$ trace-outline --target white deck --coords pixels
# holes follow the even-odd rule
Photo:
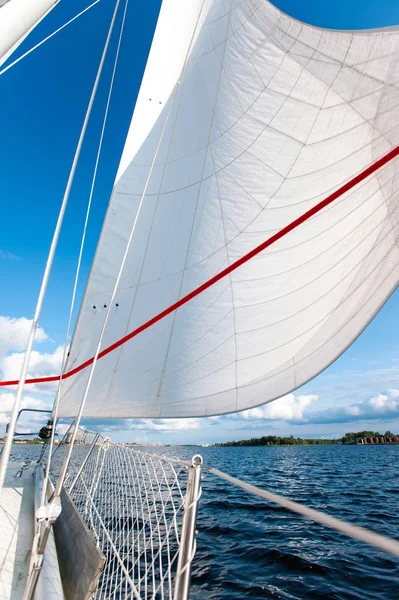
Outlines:
[[[16,479],[15,475],[25,463],[10,463],[7,471],[3,489],[0,494],[0,600],[22,600],[27,579],[34,532],[34,503],[35,481],[33,475],[36,462],[23,471],[21,477]],[[42,569],[39,577],[34,595],[34,600],[64,600],[53,533],[51,532],[47,545]]]
[[[7,471],[3,489],[0,494],[0,600],[18,600],[22,598],[28,572],[30,555],[33,539],[34,517],[34,489],[33,466],[23,471],[22,477],[16,479],[15,475],[21,468],[24,463],[11,463]]]

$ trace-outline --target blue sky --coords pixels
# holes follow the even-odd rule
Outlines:
[[[32,317],[48,249],[84,112],[114,5],[110,0],[101,0],[94,8],[0,77],[0,163],[1,167],[0,196],[2,215],[0,222],[0,374],[8,364],[19,362],[28,323],[22,319]],[[328,370],[287,400],[249,414],[216,419],[164,422],[119,422],[111,425],[114,439],[169,443],[204,442],[242,438],[271,433],[330,436],[364,428],[399,429],[399,401],[393,391],[399,389],[399,343],[397,337],[399,297],[398,291],[355,344]],[[126,31],[121,52],[90,223],[79,291],[81,297],[101,226],[140,83],[161,0],[130,1]],[[85,202],[88,193],[106,93],[105,82],[110,74],[112,62],[108,60],[94,110],[71,198],[41,319],[42,341],[36,345],[36,358],[49,372],[58,359],[57,349],[63,342]],[[395,0],[300,0],[279,0],[274,3],[290,15],[318,26],[351,29],[379,27],[399,24],[399,3]],[[89,0],[63,0],[18,49],[15,58],[87,6]],[[51,400],[50,395],[44,397],[27,390],[28,404],[38,406]],[[0,412],[8,410],[12,398],[8,390],[6,396],[0,394]],[[114,38],[110,55],[117,42]]]

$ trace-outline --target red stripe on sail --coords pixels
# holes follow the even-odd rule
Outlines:
[[[158,322],[199,295],[286,235],[339,198],[344,194],[373,174],[399,155],[399,145],[368,167],[323,200],[252,250],[210,279],[146,322],[99,353],[98,359],[104,357]],[[78,366],[64,374],[62,378],[66,379],[85,369],[94,362],[94,356]],[[52,376],[26,379],[26,384],[45,383],[59,381],[61,376]],[[1,381],[0,386],[18,385],[18,380],[13,381]]]

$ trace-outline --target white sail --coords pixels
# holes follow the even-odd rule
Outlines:
[[[9,0],[4,4],[0,1],[0,66],[4,63],[29,34],[57,3],[60,0]]]
[[[399,29],[347,33],[320,29],[295,21],[264,0],[191,0],[164,0],[146,70],[71,347],[67,371],[77,368],[93,356],[137,208],[148,178],[149,184],[102,345],[105,349],[177,301],[298,218],[301,224],[175,311],[98,360],[84,415],[93,417],[173,417],[213,415],[246,409],[279,397],[307,382],[337,358],[357,337],[397,286],[399,274],[399,159],[392,156],[375,163],[399,145]],[[68,417],[76,415],[88,375],[87,367],[64,380],[59,416]],[[311,217],[305,213],[350,181],[333,202]],[[159,151],[153,170],[151,165],[160,141]]]

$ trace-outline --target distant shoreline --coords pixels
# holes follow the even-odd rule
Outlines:
[[[336,439],[310,438],[296,438],[292,435],[288,437],[276,436],[264,436],[260,438],[253,438],[249,440],[241,440],[214,444],[218,447],[263,446],[301,446],[324,445],[393,445],[399,443],[399,436],[388,431],[384,435],[377,432],[365,431],[359,432],[351,432],[347,433],[341,438]]]
[[[354,442],[344,444],[340,441],[336,442],[328,442],[321,444],[314,443],[308,444],[309,443],[297,444],[261,444],[257,445],[249,444],[227,443],[217,443],[213,445],[213,447],[293,447],[293,446],[297,447],[308,446],[306,447],[317,446],[336,445],[340,446],[344,445],[347,446],[351,445],[352,446],[388,446],[399,445],[399,442],[379,443],[365,444]]]
[[[243,440],[214,443],[184,444],[138,444],[134,442],[125,442],[124,445],[133,447],[141,445],[155,447],[155,446],[166,447],[177,445],[182,446],[209,447],[239,447],[298,446],[333,445],[399,445],[399,435],[388,431],[384,435],[378,432],[366,431],[360,432],[350,432],[339,438],[335,439],[313,438],[296,438],[292,435],[288,437],[278,436],[265,436]],[[12,445],[42,445],[45,443],[39,438],[32,439],[14,440]],[[0,438],[0,445],[4,445],[4,438]]]

